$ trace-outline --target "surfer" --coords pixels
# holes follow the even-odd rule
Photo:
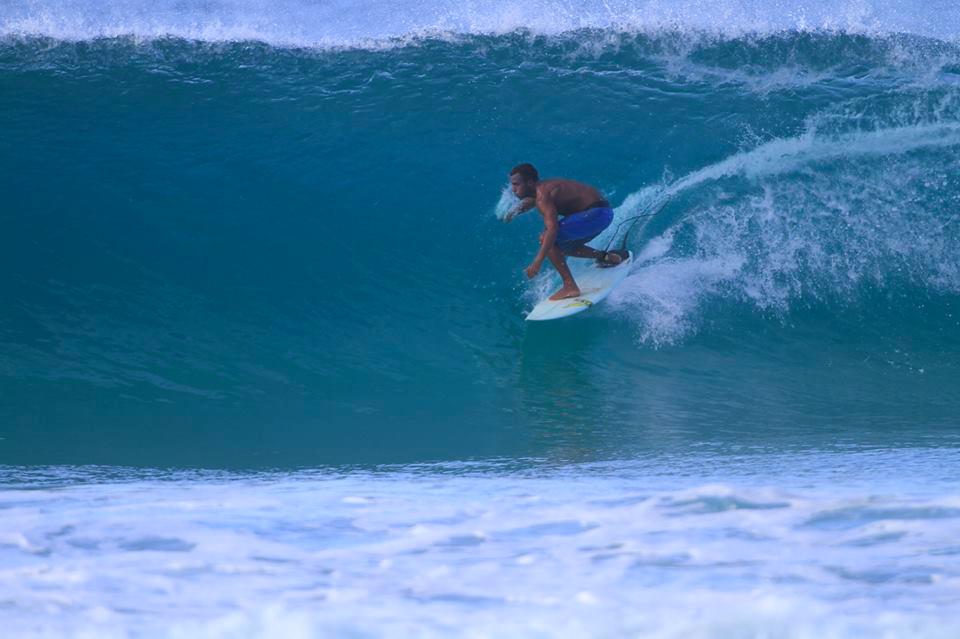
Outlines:
[[[537,208],[543,217],[545,229],[540,236],[540,248],[533,261],[525,270],[526,276],[531,279],[537,275],[544,259],[548,258],[562,278],[563,286],[548,299],[553,300],[578,297],[581,293],[566,262],[566,256],[596,259],[602,267],[615,266],[628,256],[627,251],[600,251],[585,245],[610,225],[613,219],[612,208],[597,189],[589,185],[568,179],[550,179],[540,180],[538,172],[532,164],[524,163],[513,168],[509,175],[511,190],[522,202],[504,217],[504,222],[508,223],[524,212]]]

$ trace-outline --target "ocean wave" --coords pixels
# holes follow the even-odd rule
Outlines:
[[[395,432],[421,428],[423,411],[450,420],[467,404],[495,423],[510,424],[522,414],[551,422],[565,404],[544,405],[537,379],[555,370],[553,334],[571,351],[588,355],[611,339],[638,358],[664,356],[648,348],[670,345],[693,358],[712,339],[730,352],[752,349],[760,368],[789,336],[802,335],[807,348],[787,356],[818,363],[839,339],[868,373],[894,371],[924,398],[934,391],[920,378],[951,369],[960,278],[956,226],[960,97],[957,46],[928,38],[809,31],[726,38],[673,29],[649,34],[587,28],[545,38],[530,31],[429,39],[385,50],[296,49],[255,42],[212,42],[130,36],[70,42],[43,37],[10,36],[0,46],[0,112],[10,125],[0,140],[0,168],[9,179],[0,256],[7,270],[0,330],[5,391],[44,388],[70,406],[85,406],[85,391],[64,397],[67,386],[110,397],[106,411],[51,408],[92,422],[162,417],[191,428],[183,402],[209,410],[209,424],[244,422],[249,444],[257,409],[282,412],[302,437],[347,432],[358,421]],[[510,166],[532,160],[544,175],[567,175],[596,185],[617,208],[618,219],[655,211],[629,235],[637,269],[605,303],[566,324],[531,329],[523,313],[554,284],[549,266],[531,285],[521,273],[534,253],[539,226],[535,213],[503,226],[494,216],[512,202],[502,189]],[[580,379],[562,385],[582,389],[585,421],[618,402]],[[14,421],[20,450],[31,450],[30,421]],[[420,389],[450,387],[442,411]],[[777,379],[771,393],[807,397]],[[931,420],[940,424],[953,414],[947,400]],[[14,409],[31,415],[38,403],[27,398]],[[140,450],[141,432],[133,430],[129,450]],[[504,408],[495,400],[505,393],[517,404]],[[708,398],[695,409],[715,414]]]

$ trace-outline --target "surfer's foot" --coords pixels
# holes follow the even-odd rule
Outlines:
[[[598,265],[602,267],[611,267],[619,265],[625,260],[628,255],[627,251],[616,250],[614,251],[600,251],[601,255],[597,259]]]
[[[555,301],[570,298],[578,297],[582,291],[575,285],[565,285],[555,293],[549,297],[550,300]]]

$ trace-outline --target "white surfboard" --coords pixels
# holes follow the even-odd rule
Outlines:
[[[577,297],[554,301],[547,298],[539,302],[525,318],[529,321],[537,321],[557,319],[569,316],[583,311],[602,301],[628,274],[634,257],[631,251],[628,258],[616,266],[601,268],[592,260],[588,266],[573,273],[575,279],[581,291],[581,295]]]

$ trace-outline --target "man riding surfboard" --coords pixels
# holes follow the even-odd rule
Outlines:
[[[601,267],[617,266],[629,255],[626,251],[600,251],[585,245],[610,225],[613,219],[612,208],[597,189],[589,185],[568,179],[550,179],[540,180],[538,172],[532,164],[524,163],[513,168],[509,175],[511,190],[522,202],[505,216],[504,221],[508,223],[521,214],[536,207],[543,217],[545,229],[540,236],[540,249],[532,262],[525,270],[527,277],[532,278],[537,275],[544,259],[548,258],[562,278],[563,286],[548,299],[553,300],[578,297],[581,293],[566,262],[566,256],[596,259]]]

